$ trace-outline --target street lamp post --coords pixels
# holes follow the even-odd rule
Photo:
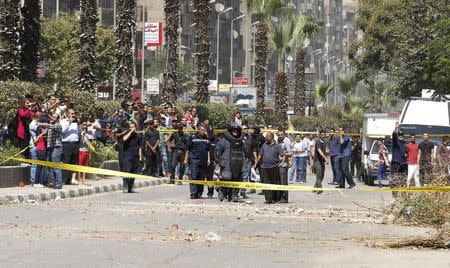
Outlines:
[[[230,44],[230,84],[233,84],[234,73],[233,70],[233,53],[234,35],[234,28],[233,26],[235,21],[236,21],[245,17],[245,14],[243,14],[231,20],[231,25]]]
[[[253,64],[252,73],[252,84],[254,87],[255,83],[255,66],[256,48],[256,40],[255,42],[256,36],[256,29],[254,32],[253,30],[256,25],[260,23],[260,21],[257,21],[251,24],[251,25],[253,37],[252,48],[252,60]]]
[[[219,62],[220,42],[219,37],[220,39],[220,15],[232,10],[233,8],[232,6],[221,11],[217,11],[219,12],[217,18],[217,25],[216,44],[216,73],[217,89],[217,93],[219,90]],[[223,8],[223,5],[222,6]]]
[[[319,55],[323,53],[322,49],[318,49],[312,52],[312,63],[313,61],[312,65],[314,66],[315,69],[315,56],[318,55]],[[320,82],[321,81],[321,77],[320,62],[321,61],[319,57],[318,67],[319,66],[317,71],[315,72],[318,73],[319,77],[318,77]]]

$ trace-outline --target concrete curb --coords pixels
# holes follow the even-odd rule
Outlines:
[[[14,204],[31,202],[37,202],[48,201],[58,199],[66,199],[92,195],[96,194],[112,192],[121,191],[123,188],[122,183],[112,183],[99,186],[88,186],[81,188],[64,190],[66,189],[57,190],[50,192],[37,193],[29,194],[7,195],[0,196],[0,204]],[[169,183],[169,179],[165,178],[155,180],[147,181],[135,181],[135,189],[160,185]]]

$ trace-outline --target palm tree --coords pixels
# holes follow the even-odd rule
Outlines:
[[[389,108],[394,106],[396,105],[398,101],[395,97],[395,88],[390,84],[386,82],[382,81],[375,81],[374,86],[374,94],[372,94],[376,97],[374,99],[373,106],[376,112],[380,113],[381,112],[386,112]]]
[[[351,109],[351,113],[354,114],[361,114],[367,111],[370,107],[370,100],[367,98],[358,98],[350,97],[346,100],[349,102]]]
[[[98,20],[97,13],[98,13],[97,0],[81,0],[80,5],[81,12],[80,19],[80,31],[79,29],[80,47],[78,53],[80,67],[78,73],[77,84],[81,90],[93,93],[96,92],[96,88],[97,78],[95,73],[96,55],[96,49],[97,45],[96,36],[96,28]]]
[[[208,91],[210,75],[210,45],[209,28],[208,30],[210,15],[211,11],[209,5],[209,0],[194,0],[194,8],[195,20],[197,31],[196,36],[195,34],[196,49],[197,77],[197,83],[196,81],[197,88],[196,95],[196,99],[198,103],[209,103],[209,91]]]
[[[2,81],[11,80],[19,77],[20,67],[20,57],[19,53],[20,49],[20,11],[19,7],[20,1],[14,0],[0,0],[0,80]]]
[[[345,98],[344,109],[345,112],[350,112],[352,108],[351,105],[350,101],[350,97],[354,94],[355,91],[357,86],[357,82],[356,77],[352,74],[349,74],[345,75],[341,75],[338,77],[336,86],[339,91],[343,94]]]
[[[285,6],[284,0],[247,0],[248,10],[255,13],[259,18],[259,22],[256,26],[255,41],[255,51],[256,55],[255,64],[255,85],[257,89],[257,105],[255,113],[257,122],[262,122],[264,113],[264,104],[266,81],[266,77],[268,61],[268,51],[269,47],[268,40],[268,21],[270,17],[276,14],[276,12]]]
[[[41,6],[39,0],[25,0],[21,11],[23,19],[23,25],[22,30],[20,34],[20,43],[22,47],[20,54],[20,59],[21,66],[20,70],[21,74],[21,79],[27,81],[35,81],[37,77],[36,76],[36,68],[38,64],[39,60],[39,53],[41,38]]]
[[[305,72],[306,66],[304,46],[309,42],[308,40],[314,37],[320,30],[322,26],[322,22],[318,22],[313,18],[309,16],[300,16],[296,18],[295,28],[294,32],[296,36],[295,35],[293,39],[296,43],[295,47],[297,47],[296,56],[295,67],[294,100],[294,113],[297,115],[305,115],[306,99],[306,91]]]
[[[332,85],[325,83],[320,83],[315,86],[316,98],[321,101],[323,102],[326,101],[327,96],[329,92],[333,90],[334,87]]]
[[[116,98],[129,98],[133,88],[133,77],[134,73],[133,54],[133,43],[136,25],[134,20],[135,16],[136,0],[117,0],[118,13],[117,20],[116,36],[118,45],[116,53],[117,61],[117,66],[116,77],[117,81],[116,94]]]
[[[275,87],[275,118],[280,127],[286,128],[288,124],[287,110],[288,108],[288,77],[285,71],[286,56],[290,54],[295,43],[294,40],[295,19],[289,14],[276,22],[271,22],[269,29],[269,43],[272,53],[278,57],[278,71],[275,75],[274,79]]]
[[[166,55],[163,78],[163,102],[172,102],[176,100],[176,93],[179,89],[180,85],[178,77],[178,63],[179,59],[178,50],[178,31],[180,24],[180,0],[165,0],[164,12],[165,14],[165,25]]]

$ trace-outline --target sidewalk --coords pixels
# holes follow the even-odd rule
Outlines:
[[[102,193],[113,192],[122,190],[122,178],[109,177],[101,180],[89,180],[88,183],[92,186],[78,185],[64,185],[63,189],[39,188],[35,188],[28,185],[24,187],[20,187],[0,188],[0,204],[29,202],[54,200],[79,197]],[[135,180],[135,189],[140,188],[160,185],[168,183],[169,179],[163,178],[152,180]]]

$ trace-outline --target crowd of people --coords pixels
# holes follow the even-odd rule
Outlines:
[[[237,112],[230,116],[230,124],[224,133],[217,133],[207,118],[200,121],[195,106],[182,113],[170,105],[155,107],[140,103],[122,103],[122,108],[112,115],[106,115],[102,108],[97,111],[95,118],[78,118],[75,105],[69,98],[61,98],[51,95],[44,103],[34,96],[27,96],[21,103],[15,118],[8,128],[8,134],[15,145],[24,149],[29,159],[88,166],[93,141],[104,144],[116,144],[120,170],[129,173],[171,178],[170,182],[181,184],[186,177],[192,180],[247,182],[260,178],[262,183],[287,185],[295,183],[302,184],[307,182],[307,174],[312,171],[316,178],[314,193],[320,194],[327,164],[331,164],[330,185],[351,189],[357,186],[353,178],[362,179],[361,143],[358,136],[350,137],[344,128],[328,131],[322,130],[316,135],[297,134],[289,137],[283,129],[274,130],[272,126],[249,126],[249,118]],[[419,144],[415,143],[415,135],[410,135],[410,141],[407,145],[397,125],[392,136],[392,158],[388,158],[388,152],[383,140],[379,140],[380,148],[378,170],[378,183],[381,188],[387,168],[390,167],[391,176],[401,173],[407,174],[407,187],[414,176],[416,186],[420,186],[419,171],[426,177],[434,160],[434,144],[428,140],[428,133],[423,135],[424,141]],[[30,182],[33,187],[50,187],[59,189],[68,184],[86,184],[86,175],[56,168],[47,168],[32,164]],[[211,199],[217,191],[217,199],[238,202],[256,190],[216,187],[208,185],[206,196]],[[262,191],[268,204],[289,202],[288,191]],[[437,145],[438,164],[443,168],[448,167],[448,137],[444,137],[443,142]],[[199,184],[190,184],[190,199],[202,198],[205,186]],[[134,178],[123,178],[123,192],[134,192]]]

